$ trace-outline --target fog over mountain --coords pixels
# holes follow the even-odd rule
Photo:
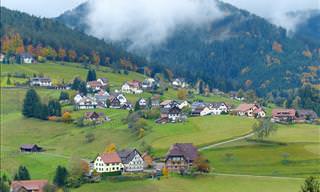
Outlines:
[[[89,13],[87,16],[87,24],[89,27],[88,33],[98,37],[113,41],[129,40],[132,44],[129,48],[141,48],[159,45],[164,42],[177,27],[186,25],[195,27],[199,27],[210,23],[214,20],[223,16],[221,11],[217,7],[215,3],[211,0],[174,0],[176,1],[168,0],[132,0],[129,2],[126,0],[93,0],[89,2]]]

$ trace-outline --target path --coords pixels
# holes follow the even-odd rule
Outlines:
[[[251,137],[255,134],[253,133],[249,133],[249,134],[239,137],[225,141],[213,144],[199,148],[198,150],[201,151],[209,149],[225,144],[241,140]]]

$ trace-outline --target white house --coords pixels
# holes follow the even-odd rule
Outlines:
[[[83,97],[79,94],[77,94],[74,98],[74,102],[75,104],[80,102],[81,101]]]
[[[251,103],[253,104],[242,103],[244,104],[240,104],[234,111],[237,115],[241,116],[245,116],[258,118],[262,118],[266,116],[266,114],[265,112],[259,105],[255,104]]]
[[[121,159],[118,154],[117,152],[112,152],[110,153],[104,153],[100,155],[97,156],[94,162],[93,167],[97,172],[102,173],[114,172],[123,171],[124,166],[123,165]]]
[[[144,161],[140,153],[136,149],[130,150],[132,149],[128,149],[120,151],[118,153],[119,157],[120,156],[122,163],[124,167],[124,171],[129,172],[134,172],[143,171],[144,167]]]
[[[89,97],[83,96],[85,97],[81,97],[83,98],[79,100],[79,102],[74,103],[76,104],[76,108],[79,109],[95,109],[97,107],[97,103],[95,98],[93,97]]]
[[[99,78],[98,80],[97,78],[97,83],[98,81],[101,85],[106,86],[108,85],[108,81],[109,82],[107,78]]]
[[[185,83],[184,79],[178,78],[176,79],[172,82],[173,87],[178,88],[186,88],[188,86],[186,82]]]
[[[52,86],[52,82],[50,78],[38,77],[34,77],[36,78],[31,78],[30,83],[31,86],[35,86],[48,87]]]
[[[206,106],[205,107],[195,108],[192,109],[192,115],[197,116],[204,116],[212,114],[212,110],[208,109],[210,108]]]
[[[184,100],[185,101],[178,101],[178,105],[177,106],[181,109],[185,108],[186,107],[190,107],[190,103],[189,105],[188,101]]]
[[[147,107],[147,100],[143,98],[139,99],[138,103],[140,107],[144,108]]]
[[[142,89],[148,89],[152,88],[152,87],[155,83],[156,82],[155,79],[151,78],[146,78],[142,83],[141,85]]]
[[[121,88],[122,93],[129,93],[136,94],[140,94],[144,91],[141,89],[140,88],[140,82],[136,80],[132,80],[134,81],[129,81],[123,84]]]
[[[227,113],[228,111],[228,106],[223,102],[214,102],[216,103],[211,103],[209,104],[209,108],[212,112],[213,115],[220,115],[222,112]]]
[[[21,63],[30,64],[34,62],[34,59],[31,54],[27,53],[24,53],[20,54]]]

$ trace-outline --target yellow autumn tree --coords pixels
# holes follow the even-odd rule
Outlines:
[[[104,152],[107,153],[111,153],[116,151],[116,145],[113,143],[110,144],[106,147]]]
[[[164,177],[168,177],[169,174],[169,170],[165,167],[162,168],[162,173]]]
[[[185,100],[187,97],[187,90],[185,89],[179,89],[177,93],[177,95],[178,99],[183,100]]]
[[[62,117],[62,121],[66,122],[67,123],[71,122],[72,121],[72,117],[70,112],[64,112]]]

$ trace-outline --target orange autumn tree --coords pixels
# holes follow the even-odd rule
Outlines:
[[[76,51],[72,50],[68,50],[67,53],[67,55],[70,61],[75,61],[76,57],[77,59],[77,55]]]
[[[93,64],[97,66],[98,66],[100,62],[100,58],[98,54],[94,51],[93,51],[91,55],[92,56],[91,59],[92,64]]]
[[[116,151],[116,145],[113,143],[110,144],[105,148],[104,153],[111,153]]]
[[[62,48],[61,47],[58,51],[58,56],[62,62],[63,60],[64,62],[64,59],[66,55],[66,51]]]

